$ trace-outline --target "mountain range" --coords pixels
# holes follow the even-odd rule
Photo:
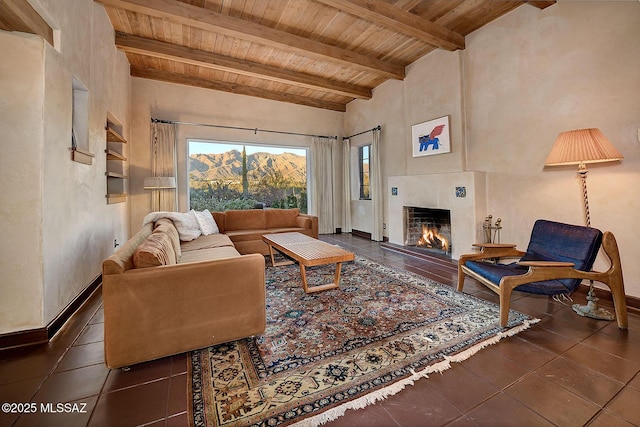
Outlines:
[[[191,179],[202,180],[242,180],[242,153],[236,149],[218,154],[191,154],[189,160],[189,168]],[[274,154],[262,152],[247,155],[247,167],[249,180],[254,180],[271,173],[280,172],[284,178],[293,182],[306,182],[306,157],[290,153]]]

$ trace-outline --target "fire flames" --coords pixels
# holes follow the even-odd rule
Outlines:
[[[445,237],[438,233],[437,229],[431,228],[426,225],[422,225],[422,234],[415,246],[421,246],[423,247],[440,249],[447,252],[449,248],[449,242]]]

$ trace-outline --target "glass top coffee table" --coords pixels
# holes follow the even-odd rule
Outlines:
[[[338,247],[297,232],[289,232],[287,233],[281,233],[267,234],[262,236],[263,241],[268,245],[271,259],[271,265],[276,266],[293,264],[295,262],[290,260],[276,263],[274,260],[274,249],[286,255],[299,263],[303,287],[305,293],[310,293],[337,288],[339,285],[341,266],[342,262],[354,261],[354,254]],[[336,263],[336,269],[333,283],[308,287],[306,273],[306,267],[329,264]]]

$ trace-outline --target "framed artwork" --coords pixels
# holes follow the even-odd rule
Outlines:
[[[412,143],[413,157],[417,157],[448,153],[451,151],[450,140],[449,115],[440,118],[417,124],[412,126]]]

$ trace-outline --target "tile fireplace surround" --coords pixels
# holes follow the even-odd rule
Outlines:
[[[394,244],[403,245],[405,241],[403,219],[403,206],[411,206],[438,209],[446,209],[451,211],[452,259],[458,259],[460,255],[470,252],[473,243],[482,242],[482,224],[487,214],[486,185],[486,174],[482,172],[455,172],[420,175],[388,177],[389,203],[389,241]],[[456,187],[464,187],[466,195],[462,197],[457,197]],[[397,187],[397,195],[392,194],[392,187]]]

